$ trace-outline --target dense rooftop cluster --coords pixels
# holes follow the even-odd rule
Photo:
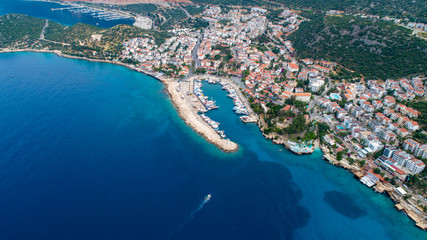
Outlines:
[[[424,93],[423,82],[419,77],[409,79],[389,80],[382,82],[371,80],[366,83],[357,83],[339,84],[337,90],[328,96],[319,98],[317,103],[327,115],[324,119],[335,129],[334,133],[324,137],[325,142],[337,148],[335,139],[339,133],[343,132],[348,143],[347,147],[344,143],[338,145],[339,150],[346,148],[352,153],[354,158],[365,159],[367,155],[383,150],[387,146],[382,157],[377,158],[378,165],[403,180],[409,174],[418,174],[424,170],[426,164],[415,157],[426,159],[427,155],[427,144],[421,144],[411,138],[412,134],[422,128],[417,120],[421,113],[413,108],[406,106],[405,102],[410,101],[417,97],[422,97]]]

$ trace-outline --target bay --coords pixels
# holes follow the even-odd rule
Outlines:
[[[115,65],[60,58],[53,54],[27,53],[0,54],[0,217],[0,239],[363,239],[426,239],[426,233],[416,228],[411,220],[393,208],[393,203],[387,198],[365,187],[348,172],[325,163],[319,151],[307,156],[297,156],[263,138],[256,125],[242,123],[232,111],[232,101],[218,85],[203,84],[206,95],[214,98],[220,108],[207,114],[221,123],[220,127],[231,139],[240,145],[240,151],[231,154],[223,153],[198,135],[180,119],[168,96],[162,92],[163,85],[154,78]],[[213,198],[200,208],[203,198],[210,192]]]
[[[57,22],[64,25],[71,26],[77,23],[83,23],[92,25],[103,28],[109,28],[117,25],[122,24],[132,25],[135,21],[130,19],[114,20],[108,21],[99,19],[92,16],[90,14],[74,13],[67,10],[62,10],[52,11],[52,9],[59,8],[63,8],[67,6],[52,2],[37,1],[17,0],[8,0],[6,1],[0,1],[0,15],[6,15],[4,14],[14,13],[23,14],[35,17],[46,19]]]

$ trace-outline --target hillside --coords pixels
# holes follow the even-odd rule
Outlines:
[[[341,17],[333,17],[320,14],[315,14],[310,21],[303,22],[298,30],[289,36],[294,45],[299,57],[304,58],[326,59],[340,63],[346,67],[364,75],[367,79],[381,79],[402,77],[412,74],[427,74],[427,42],[421,39],[411,36],[410,31],[408,29],[389,23],[380,21],[376,22],[356,17],[347,16]]]
[[[93,26],[80,23],[68,28],[57,27],[58,23],[54,23],[47,30],[46,35],[46,39],[58,42],[67,43],[73,46],[78,46],[79,49],[86,48],[91,50],[104,51],[116,55],[120,53],[123,41],[133,38],[147,36],[151,37],[160,45],[167,38],[171,36],[165,32],[159,32],[148,30],[144,30],[128,25],[118,25],[108,29],[103,29]],[[100,36],[100,40],[94,40],[96,39],[95,35]]]
[[[121,52],[124,40],[139,37],[152,37],[158,45],[162,43],[171,36],[166,32],[160,32],[149,30],[144,30],[128,25],[118,25],[108,29],[103,29],[93,26],[79,23],[73,26],[69,27],[50,21],[45,33],[45,40],[38,40],[46,20],[18,14],[9,14],[0,17],[0,47],[28,48],[28,47],[40,49],[42,48],[59,49],[68,54],[75,55],[81,55],[93,57],[117,57]]]
[[[373,14],[383,16],[390,16],[402,18],[407,17],[414,21],[416,17],[418,22],[423,22],[427,23],[427,1],[401,0],[378,0],[374,1],[370,0],[356,0],[358,1],[350,0],[191,0],[192,2],[197,3],[213,4],[255,6],[260,5],[265,5],[267,6],[276,3],[282,4],[289,7],[318,10],[344,10],[353,13],[359,13],[361,12],[369,14]]]
[[[38,39],[45,23],[45,20],[33,17],[30,17],[18,14],[10,14],[6,15],[0,16],[0,47],[6,47],[19,42],[19,44],[25,44],[30,43]]]

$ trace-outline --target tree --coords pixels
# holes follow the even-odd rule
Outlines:
[[[403,197],[405,199],[403,200],[407,200],[413,197],[412,196],[412,195],[408,194]]]
[[[294,118],[292,119],[292,123],[287,127],[284,130],[285,132],[289,134],[302,133],[306,131],[307,129],[306,121],[303,114],[299,114]]]
[[[195,72],[195,73],[204,74],[206,73],[206,69],[204,68],[197,68]]]
[[[381,172],[382,171],[378,168],[375,168],[373,172],[376,174],[380,174]]]
[[[373,158],[376,159],[382,155],[384,151],[385,150],[382,150],[378,151],[373,154]]]
[[[317,124],[318,137],[321,138],[327,134],[330,129],[329,125],[325,123],[319,122]]]
[[[248,69],[247,69],[242,72],[244,73],[242,73],[244,78],[245,78],[250,74],[250,70]]]
[[[363,160],[359,161],[360,166],[362,167],[366,164],[366,160]]]
[[[337,153],[337,158],[336,156],[337,161],[341,161],[343,157],[344,152],[342,151],[341,151]]]

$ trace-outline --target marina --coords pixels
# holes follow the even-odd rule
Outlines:
[[[207,111],[215,109],[219,108],[218,107],[215,102],[216,101],[210,100],[206,95],[205,97],[201,88],[202,86],[201,80],[195,80],[193,83],[193,92],[204,106],[205,106],[206,110]]]
[[[221,79],[209,78],[200,78],[193,81],[193,93],[203,105],[205,109],[199,110],[200,115],[202,119],[218,133],[222,138],[226,138],[224,131],[219,129],[219,122],[214,121],[204,114],[208,111],[217,109],[220,107],[216,105],[216,102],[203,94],[202,87],[202,82],[205,81],[210,84],[220,84],[223,90],[227,90],[228,94],[227,96],[233,99],[234,106],[233,109],[234,112],[239,115],[244,115],[239,117],[241,121],[246,123],[253,122],[257,122],[258,119],[255,115],[251,114],[249,109],[247,108],[239,95],[232,85],[226,81]]]
[[[209,100],[209,98],[203,94],[202,87],[202,81],[200,80],[194,80],[193,83],[193,92],[194,94],[199,100],[205,108],[204,110],[199,110],[200,116],[204,121],[218,133],[221,138],[225,139],[226,137],[224,131],[219,129],[219,125],[220,123],[213,120],[204,114],[208,111],[216,109],[218,109],[218,107],[213,99]]]
[[[234,105],[233,111],[234,111],[238,114],[245,115],[249,115],[249,112],[240,99],[237,94],[235,90],[228,84],[224,82],[221,82],[221,84],[225,90],[229,93],[228,96],[233,99]]]
[[[233,99],[233,101],[234,105],[233,110],[237,114],[242,115],[244,116],[240,116],[241,121],[246,122],[244,123],[254,122],[256,123],[258,119],[255,115],[251,114],[249,109],[245,105],[241,98],[238,94],[237,92],[231,84],[225,81],[223,81],[218,79],[206,78],[208,79],[204,79],[210,84],[220,84],[222,85],[222,89],[227,91],[228,95],[227,96]]]
[[[122,20],[134,20],[134,18],[130,16],[125,15],[122,13],[117,12],[113,11],[107,11],[95,8],[78,5],[74,4],[70,4],[70,6],[68,7],[56,8],[52,8],[51,11],[68,11],[75,14],[80,14],[89,15],[94,18],[101,20],[107,21]]]

